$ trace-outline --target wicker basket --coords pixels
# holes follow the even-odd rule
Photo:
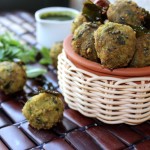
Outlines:
[[[141,123],[145,121],[150,120],[150,67],[140,68],[134,70],[134,68],[126,69],[123,72],[123,69],[117,69],[112,72],[104,68],[98,69],[97,73],[96,73],[88,68],[81,66],[72,62],[77,61],[79,63],[83,63],[84,59],[85,58],[81,58],[83,61],[79,61],[74,57],[70,57],[70,53],[67,52],[68,47],[65,45],[67,44],[71,45],[71,36],[68,36],[64,42],[64,49],[62,54],[59,55],[58,62],[58,74],[59,84],[63,94],[64,98],[67,103],[72,109],[77,110],[82,114],[89,117],[93,117],[105,123],[112,124],[127,123],[125,124],[135,125]],[[145,74],[145,77],[140,77],[139,74]],[[123,73],[126,76],[122,76]],[[78,57],[80,57],[77,53]]]

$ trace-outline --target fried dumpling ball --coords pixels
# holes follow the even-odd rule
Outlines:
[[[136,45],[136,51],[134,56],[130,64],[131,67],[142,67],[149,66],[150,64],[150,33],[146,34],[145,34],[137,38]]]
[[[138,7],[138,5],[134,2],[130,0],[116,0],[114,4],[110,4],[109,8],[107,12],[108,19],[109,21],[118,23],[125,24],[133,26],[141,26],[145,16],[146,15],[142,8]]]
[[[39,94],[32,97],[31,98],[31,99],[27,101],[22,110],[23,113],[26,118],[29,122],[31,126],[37,129],[49,129],[51,128],[62,119],[64,109],[64,105],[61,99],[60,95],[56,95],[51,93],[43,92],[44,93],[39,93]]]
[[[81,13],[78,15],[77,15],[72,24],[72,28],[71,29],[73,34],[74,32],[79,26],[85,22],[89,22],[88,21],[85,16]]]
[[[52,65],[56,68],[57,68],[58,56],[62,51],[63,47],[63,42],[56,42],[51,48],[50,52],[50,56],[52,61]]]
[[[86,22],[84,23],[77,28],[74,33],[72,40],[72,46],[76,53],[77,53],[81,56],[87,59],[97,62],[98,60],[97,54],[94,46],[94,31],[98,28],[100,24],[98,23]]]
[[[6,94],[11,94],[22,90],[26,82],[26,73],[23,67],[23,66],[20,65],[16,63],[12,62],[5,61],[0,63],[0,90],[4,92]]]
[[[135,52],[135,48],[136,38],[134,30],[129,26],[116,23],[109,22],[101,26],[96,30],[94,34],[95,40],[95,46],[97,53],[97,54],[101,61],[101,64],[105,67],[111,69],[123,67],[127,66],[128,64],[131,60]]]

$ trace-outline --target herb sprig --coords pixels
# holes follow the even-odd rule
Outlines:
[[[36,77],[44,74],[47,73],[47,69],[39,67],[28,67],[28,64],[36,62],[36,58],[39,53],[41,57],[38,63],[45,65],[51,64],[51,60],[49,54],[49,49],[45,48],[41,48],[39,51],[33,47],[30,47],[25,44],[21,43],[20,41],[16,39],[8,32],[5,33],[0,35],[0,62],[7,61],[12,61],[19,60],[25,64],[26,72],[28,78],[34,78]]]
[[[31,48],[28,46],[13,38],[11,34],[7,33],[5,33],[0,35],[0,62],[5,61],[12,61],[17,58],[18,59],[19,59],[26,64],[27,63],[35,62],[35,59],[37,54],[37,50],[35,48]]]
[[[42,47],[40,51],[39,51],[42,57],[39,62],[40,64],[45,65],[52,64],[52,61],[50,55],[49,56],[50,50],[48,48],[44,47],[43,48]]]

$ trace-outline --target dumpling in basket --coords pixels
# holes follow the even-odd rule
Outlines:
[[[84,23],[77,28],[74,33],[72,41],[72,46],[76,53],[77,53],[81,56],[92,61],[98,62],[99,60],[97,56],[97,55],[94,45],[94,31],[98,28],[100,24],[98,23],[86,22]]]
[[[146,14],[146,13],[142,8],[138,7],[138,5],[134,2],[130,0],[116,0],[114,4],[111,4],[107,12],[108,19],[109,21],[118,23],[130,25],[135,26],[141,26],[144,20],[144,18]]]
[[[136,37],[135,34],[134,30],[129,26],[116,23],[109,22],[101,26],[96,30],[94,34],[95,40],[95,46],[97,53],[97,54],[101,61],[101,64],[106,67],[110,69],[118,68],[127,66],[128,64],[131,60],[135,52]]]
[[[140,67],[149,66],[150,64],[150,33],[146,34],[145,34],[141,36],[138,38],[137,37],[136,46],[136,51],[134,56],[131,62],[130,66],[133,67]]]
[[[89,22],[88,21],[85,16],[81,13],[81,14],[78,15],[74,20],[72,24],[72,29],[71,27],[72,33],[74,33],[74,32],[79,26],[85,22]]]

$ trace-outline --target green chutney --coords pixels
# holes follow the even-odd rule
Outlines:
[[[65,11],[61,12],[63,11],[58,12],[60,11],[57,12],[53,11],[55,12],[50,12],[44,13],[39,17],[42,19],[47,20],[62,21],[73,20],[75,16],[75,14],[69,11]]]

